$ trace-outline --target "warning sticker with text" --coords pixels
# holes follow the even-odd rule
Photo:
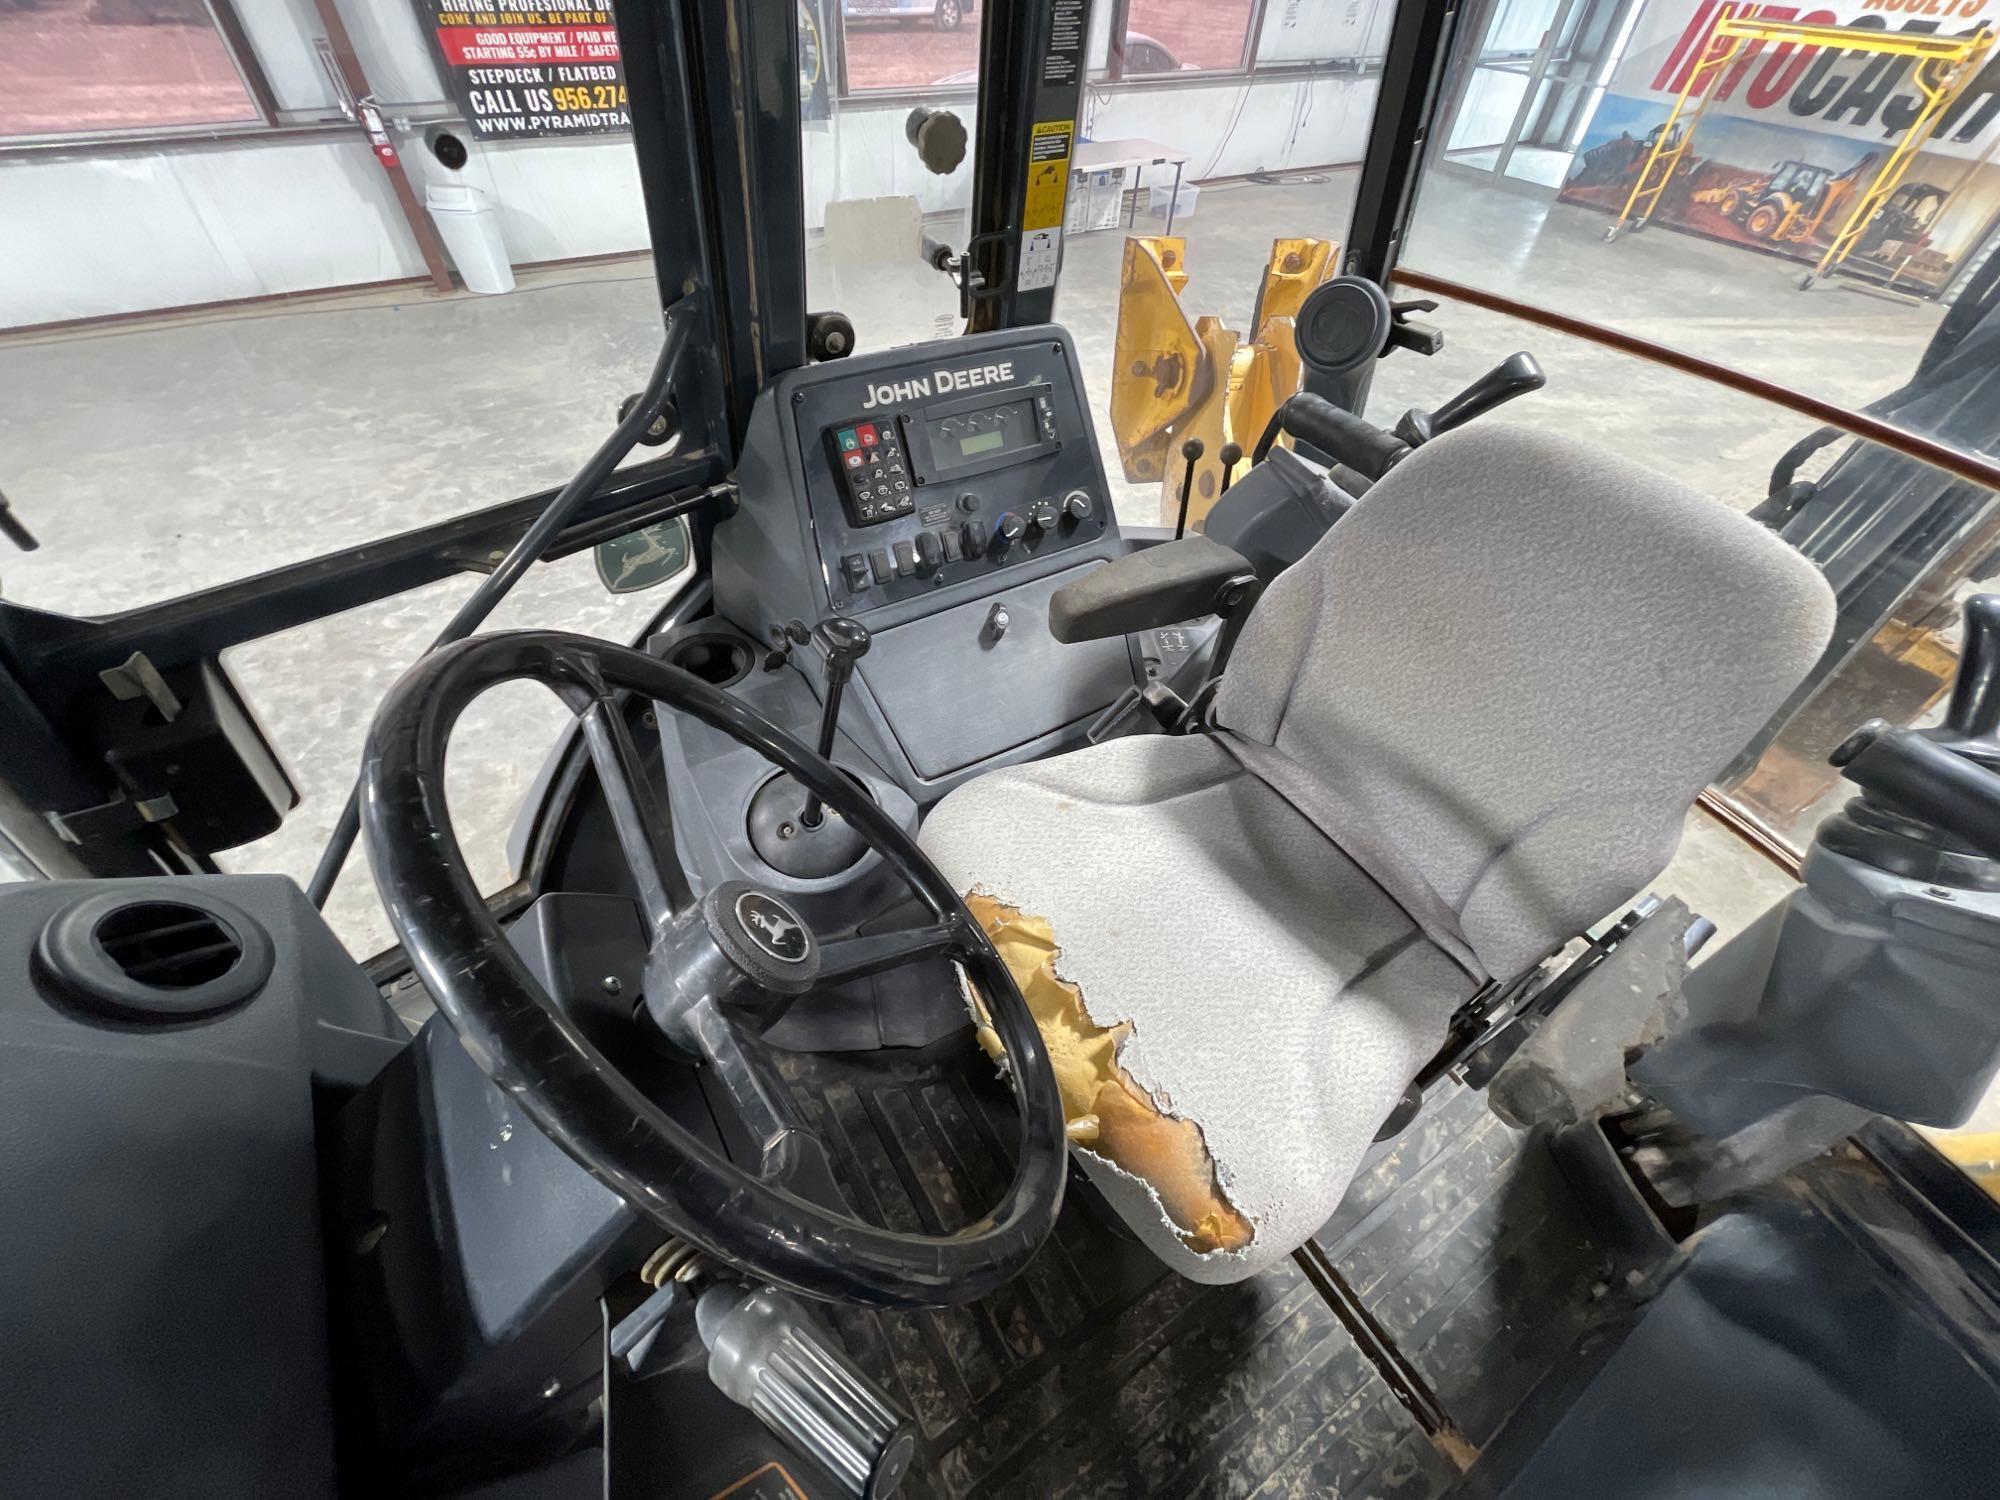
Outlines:
[[[1036,122],[1033,126],[1022,226],[1025,232],[1062,226],[1074,131],[1074,120]]]

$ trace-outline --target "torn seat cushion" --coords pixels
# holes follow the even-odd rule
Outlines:
[[[1199,1253],[1188,1244],[1193,1226],[1174,1226],[1151,1186],[1084,1146],[1077,1153],[1114,1208],[1161,1259],[1199,1282],[1238,1281],[1291,1252],[1330,1218],[1367,1147],[1418,1069],[1441,1045],[1450,1014],[1476,987],[1465,971],[1423,937],[1403,910],[1308,820],[1210,738],[1149,736],[1119,740],[1044,762],[995,771],[950,793],[928,817],[919,841],[955,885],[1047,923],[1056,948],[1053,965],[1097,1026],[1118,1031],[1116,1062],[1154,1109],[1198,1126],[1221,1198],[1252,1226],[1246,1248]]]

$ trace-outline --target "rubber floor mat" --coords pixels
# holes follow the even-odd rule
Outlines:
[[[917,1417],[921,1449],[902,1494],[944,1496],[1110,1496],[1440,1495],[1458,1479],[1459,1468],[1418,1426],[1327,1304],[1290,1261],[1235,1286],[1203,1287],[1170,1274],[1110,1220],[1078,1174],[1051,1244],[1017,1282],[975,1307],[911,1314],[826,1309],[850,1353]],[[1583,1327],[1612,1261],[1589,1237],[1548,1152],[1491,1116],[1476,1094],[1438,1098],[1398,1140],[1374,1151],[1320,1242],[1474,1445],[1483,1444]],[[782,1061],[800,1108],[823,1136],[857,1212],[888,1227],[948,1234],[995,1204],[1010,1175],[1016,1124],[1010,1093],[968,1043],[954,1039],[929,1050],[840,1057],[789,1055]]]

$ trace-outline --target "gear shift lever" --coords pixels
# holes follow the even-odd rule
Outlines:
[[[842,616],[835,616],[821,622],[811,633],[811,641],[826,662],[826,683],[816,748],[822,757],[831,758],[842,699],[855,664],[870,649],[872,634],[858,621]],[[812,829],[820,827],[825,814],[818,795],[809,793],[799,820],[802,826]]]
[[[1547,379],[1535,359],[1526,352],[1518,352],[1431,413],[1413,408],[1402,416],[1395,429],[1395,436],[1413,448],[1462,425],[1520,395],[1542,389]]]

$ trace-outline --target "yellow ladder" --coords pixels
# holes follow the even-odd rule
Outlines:
[[[1650,217],[1692,144],[1696,128],[1712,97],[1712,86],[1739,54],[1748,39],[1725,30],[1735,18],[1735,7],[1724,5],[1717,21],[1643,164],[1616,222],[1605,232],[1608,243],[1629,227],[1640,227]],[[1687,110],[1692,99],[1695,108]]]
[[[1815,268],[1800,281],[1803,289],[1851,255],[1871,221],[1901,183],[1919,150],[1932,137],[1946,110],[1978,72],[1993,41],[1992,32],[1983,25],[1970,36],[1958,38],[1907,35],[1883,40],[1932,43],[1927,49],[1912,48],[1903,54],[1917,57],[1913,80],[1925,100],[1917,117],[1903,133],[1867,188],[1857,196],[1855,204]]]

